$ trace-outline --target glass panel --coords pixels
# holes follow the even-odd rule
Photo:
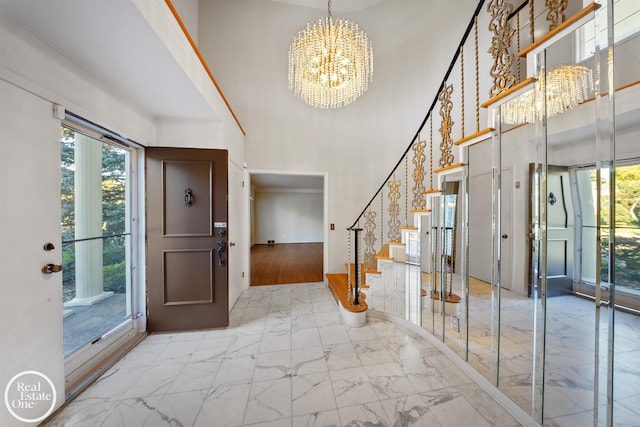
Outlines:
[[[491,155],[492,141],[487,141],[468,147],[468,183],[466,188],[468,204],[468,348],[468,362],[472,367],[486,378],[496,385],[497,359],[495,355],[497,334],[493,325],[492,314],[498,300],[492,281],[492,186],[493,179]]]
[[[441,295],[444,299],[444,325],[445,343],[464,360],[466,356],[466,304],[464,296],[466,295],[466,280],[463,280],[462,269],[462,256],[464,252],[461,248],[463,235],[462,230],[462,210],[460,201],[462,188],[460,171],[445,177],[443,196],[444,205],[442,222],[443,226],[442,277]]]
[[[639,164],[616,167],[616,195],[615,199],[616,207],[615,213],[616,217],[615,227],[616,241],[615,256],[616,264],[616,276],[617,304],[629,308],[640,311],[640,159],[635,159]],[[622,293],[626,294],[623,299]]]
[[[613,38],[615,42],[614,56],[615,118],[615,153],[616,157],[615,182],[615,244],[614,255],[615,293],[612,298],[615,304],[613,327],[613,368],[612,376],[613,407],[610,419],[612,425],[635,425],[640,417],[638,403],[640,399],[640,304],[640,146],[640,81],[640,8],[635,0],[618,0],[613,2],[614,9],[613,16],[609,18],[609,29],[613,20]]]
[[[434,335],[444,342],[444,305],[443,294],[444,270],[443,266],[445,238],[443,222],[444,218],[445,204],[444,196],[440,195],[432,200],[433,205],[435,208],[432,213],[434,224],[433,232],[434,236],[434,242],[433,253],[434,259],[433,284],[432,282],[433,289],[430,295],[430,309],[433,313]]]
[[[597,120],[596,88],[594,82],[600,82],[599,68],[593,55],[578,64],[574,53],[584,46],[584,41],[577,35],[585,31],[579,30],[557,41],[540,55],[539,82],[539,97],[544,107],[540,113],[546,125],[546,162],[540,196],[544,236],[542,257],[544,261],[542,273],[544,277],[542,303],[545,309],[544,348],[544,393],[543,424],[576,425],[593,424],[596,407],[598,372],[597,341],[603,314],[593,300],[584,298],[580,292],[585,272],[593,278],[597,269],[584,270],[579,266],[594,265],[599,249],[597,243],[597,222],[593,207],[598,194],[592,180],[594,166],[598,164],[599,146],[608,151],[609,142],[599,137],[593,125]],[[601,197],[602,207],[609,205],[609,197]],[[585,27],[593,28],[595,22],[591,21]],[[595,51],[592,43],[587,50]]]
[[[435,268],[435,259],[437,232],[435,219],[438,208],[437,198],[430,196],[431,213],[421,217],[421,223],[422,237],[423,241],[421,255],[422,297],[422,327],[433,334],[435,333],[434,326],[434,321],[433,300],[430,296],[433,294],[436,277]]]
[[[495,127],[500,130],[500,138],[494,149],[494,168],[496,176],[494,186],[495,201],[493,210],[495,229],[493,235],[496,270],[494,274],[494,285],[496,297],[496,323],[500,324],[497,334],[498,362],[497,385],[504,393],[526,412],[533,416],[536,412],[535,407],[538,398],[534,398],[533,387],[535,383],[534,361],[535,355],[535,309],[537,302],[531,288],[531,268],[537,268],[537,264],[531,264],[536,241],[532,236],[532,198],[540,175],[535,173],[540,154],[539,143],[535,138],[536,132],[534,123],[518,126],[511,123],[511,118],[518,115],[511,111],[512,105],[502,105]]]
[[[129,150],[102,142],[67,128],[62,128],[61,149],[62,181],[61,185],[62,205],[63,265],[64,348],[65,356],[93,341],[131,315],[131,297],[130,250],[131,246],[128,178]]]

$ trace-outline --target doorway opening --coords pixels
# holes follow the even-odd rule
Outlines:
[[[323,281],[327,263],[327,245],[328,237],[326,183],[326,174],[293,173],[289,172],[249,172],[250,192],[250,286],[319,282]]]
[[[136,334],[134,320],[143,310],[140,304],[139,282],[135,273],[138,265],[137,229],[135,224],[138,218],[137,199],[137,174],[139,147],[130,141],[114,137],[107,131],[68,112],[60,133],[62,259],[63,289],[63,344],[67,390],[72,394],[84,379],[119,346]]]

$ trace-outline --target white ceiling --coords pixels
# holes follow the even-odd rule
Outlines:
[[[332,14],[337,13],[347,13],[360,11],[372,7],[389,0],[332,0],[331,4]],[[271,0],[271,1],[288,4],[304,7],[326,11],[328,10],[328,4],[327,0]]]
[[[129,0],[88,1],[84,0],[48,0],[44,1],[0,0],[0,10],[12,17],[37,36],[89,74],[101,81],[111,92],[151,115],[160,118],[200,120],[217,120],[215,114],[134,4]]]

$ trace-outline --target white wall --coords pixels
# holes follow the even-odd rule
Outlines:
[[[171,0],[174,6],[194,42],[198,45],[198,35],[199,13],[199,6],[200,0]]]
[[[255,195],[256,213],[256,244],[266,244],[269,240],[273,240],[277,243],[294,243],[323,242],[323,236],[323,200],[324,196],[321,192],[289,191],[272,191],[256,191]]]
[[[257,0],[200,0],[199,39],[200,49],[246,129],[246,160],[248,168],[264,170],[291,170],[328,173],[328,223],[336,223],[336,230],[344,230],[352,224],[411,141],[432,100],[477,2],[473,0],[427,2],[420,0],[393,0],[357,13],[333,16],[354,19],[366,31],[373,44],[375,66],[374,79],[368,91],[352,104],[337,110],[322,110],[311,107],[293,96],[287,85],[288,49],[293,37],[306,23],[326,15],[326,11],[298,7],[277,2]],[[346,233],[330,231],[328,239],[328,271],[341,271],[346,258]]]
[[[23,105],[31,104],[46,105],[28,124],[44,134],[36,140],[26,138],[19,143],[32,145],[34,149],[45,140],[60,141],[59,125],[50,126],[51,121],[59,123],[59,119],[52,119],[52,104],[57,104],[91,121],[147,146],[173,146],[229,149],[230,170],[229,197],[229,228],[237,232],[236,248],[244,242],[242,218],[245,201],[242,189],[244,150],[243,135],[226,110],[217,117],[227,117],[221,122],[191,122],[183,120],[159,119],[136,107],[124,96],[120,95],[78,66],[72,58],[68,58],[55,50],[49,42],[42,41],[3,12],[0,13],[0,79],[20,93],[20,97],[0,97],[0,110],[5,118],[1,131],[3,145],[17,142],[5,140],[4,136],[20,134],[25,126],[19,115]],[[29,302],[22,312],[28,314],[30,321],[23,323],[20,329],[1,328],[0,333],[1,351],[0,378],[3,388],[10,377],[25,369],[38,369],[46,372],[55,383],[59,399],[57,406],[62,403],[65,390],[63,366],[64,358],[60,348],[48,345],[44,337],[61,340],[62,334],[62,299],[50,298],[49,292],[30,283],[18,287],[11,280],[0,280],[0,299],[5,303]],[[231,308],[242,289],[248,287],[248,280],[241,275],[248,270],[248,261],[240,251],[230,251],[230,266],[229,295]],[[193,85],[210,90],[213,95],[205,94],[212,108],[218,108],[219,100],[211,82],[200,79]],[[47,200],[37,214],[59,213],[59,197]],[[154,7],[164,7],[164,2],[148,4],[148,13],[159,19],[153,25],[162,32],[163,13],[155,13]],[[21,338],[33,344],[40,343],[39,349],[10,347],[18,331]],[[20,213],[20,203],[2,203],[3,217]],[[16,200],[15,189],[2,185],[0,200]],[[40,310],[38,304],[59,304],[56,318],[49,317],[50,310]],[[6,413],[2,403],[0,411],[0,424],[10,426],[15,420]],[[22,158],[25,171],[35,174],[43,173],[43,169],[33,170],[28,157]],[[25,235],[39,240],[36,227],[25,227],[22,231]],[[49,165],[57,170],[59,166],[59,156],[48,156]],[[0,160],[0,170],[4,170],[13,159],[2,156]],[[172,29],[163,32],[165,38],[182,37]],[[140,283],[144,283],[144,258],[139,266]],[[0,237],[4,242],[9,229],[0,227]],[[35,362],[44,356],[47,366]],[[3,325],[7,325],[10,320],[3,317]],[[31,190],[27,187],[20,190],[27,193]],[[137,323],[144,326],[144,317]],[[140,221],[141,226],[144,234],[144,221]],[[193,64],[190,73],[198,68]],[[3,315],[12,311],[3,309]],[[41,245],[34,250],[43,251]],[[46,174],[38,177],[47,180]],[[139,205],[144,206],[144,198]]]

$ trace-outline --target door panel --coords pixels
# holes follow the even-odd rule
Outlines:
[[[50,103],[0,80],[0,226],[0,324],[2,328],[0,335],[0,386],[3,391],[11,378],[23,371],[37,371],[47,376],[56,387],[55,409],[64,402],[64,392],[62,312],[62,272],[46,274],[40,269],[46,264],[60,265],[62,260],[60,222],[60,120],[52,117]],[[26,425],[12,416],[3,401],[0,405],[0,424],[5,427]],[[44,414],[47,408],[38,407],[38,415]],[[45,248],[46,243],[52,244]]]
[[[150,331],[177,331],[227,326],[228,322],[227,219],[227,151],[218,150],[160,148],[146,149],[147,197],[147,246],[148,268],[147,292],[148,326]]]
[[[470,276],[491,284],[492,254],[491,250],[492,226],[492,199],[491,195],[492,183],[492,173],[486,172],[469,178],[469,273]]]
[[[212,212],[213,202],[211,198],[213,193],[211,177],[213,166],[212,162],[196,161],[163,161],[163,205],[164,211],[163,232],[164,236],[212,236]],[[199,196],[196,204],[195,194]],[[191,203],[189,207],[184,205]],[[190,201],[185,199],[191,197]]]
[[[212,286],[213,264],[213,251],[208,249],[194,250],[167,250],[163,251],[164,280],[163,301],[165,305],[173,305],[207,303],[212,303],[214,299],[214,290]],[[182,285],[187,282],[189,286]]]

